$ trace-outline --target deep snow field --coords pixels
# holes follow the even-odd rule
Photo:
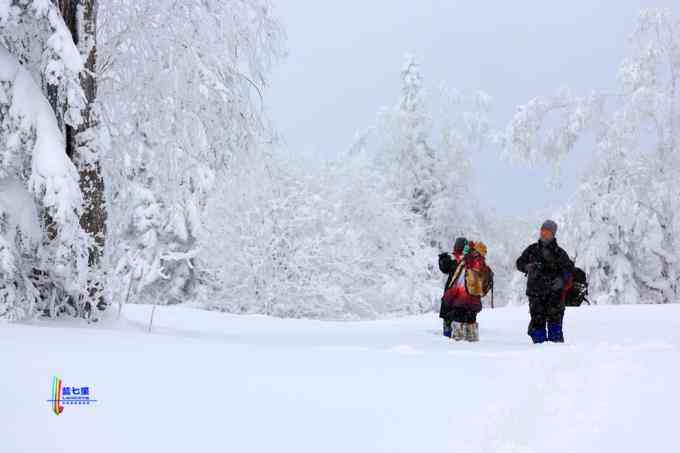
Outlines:
[[[94,326],[71,321],[36,321],[29,324],[0,324],[0,453],[93,452],[135,453],[266,452],[352,452],[680,452],[677,436],[680,401],[680,305],[667,306],[615,306],[568,309],[565,322],[566,345],[532,345],[525,333],[528,320],[527,308],[487,309],[480,314],[481,343],[452,343],[440,335],[440,323],[435,314],[387,321],[337,322],[274,319],[258,316],[235,316],[183,307],[158,307],[152,333],[146,332],[151,306],[126,306],[121,320],[105,320]],[[97,402],[90,406],[67,406],[59,417],[50,411],[50,384],[55,374],[67,385],[88,386]]]

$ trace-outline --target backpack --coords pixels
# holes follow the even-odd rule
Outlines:
[[[586,275],[582,268],[575,267],[571,277],[572,284],[566,294],[565,301],[565,306],[576,307],[581,306],[584,301],[589,304],[591,303],[587,300],[588,290],[588,283]]]
[[[480,254],[468,261],[465,270],[465,286],[467,293],[473,296],[485,297],[490,291],[493,285],[493,273],[490,267],[486,264],[484,256]]]

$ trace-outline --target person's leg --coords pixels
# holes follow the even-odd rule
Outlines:
[[[476,321],[477,313],[480,311],[476,308],[469,308],[467,309],[465,338],[466,340],[471,342],[475,342],[479,341],[479,336],[478,325]]]
[[[451,337],[451,320],[447,318],[447,314],[450,310],[446,303],[442,298],[441,302],[439,315],[443,322],[443,335],[447,337]]]
[[[452,331],[451,338],[454,340],[459,341],[464,339],[464,323],[466,320],[466,315],[464,307],[453,307],[452,312]]]
[[[563,327],[563,320],[565,309],[565,303],[560,294],[555,294],[550,296],[549,302],[547,307],[548,341],[562,343],[564,342]]]
[[[451,321],[447,320],[448,319],[443,319],[443,335],[446,337],[451,337],[452,331]]]
[[[528,329],[528,334],[534,343],[541,343],[545,342],[547,338],[546,325],[547,320],[546,307],[547,302],[544,297],[530,297],[529,304],[530,314],[531,318]]]
[[[472,331],[473,341],[477,342],[478,340],[479,342],[479,326],[477,321],[477,317],[478,313],[482,310],[479,308],[475,308],[472,315]]]

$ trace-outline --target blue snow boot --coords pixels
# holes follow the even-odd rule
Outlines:
[[[532,329],[528,332],[534,344],[543,343],[547,340],[546,330],[544,328],[542,329]]]
[[[446,337],[450,338],[452,334],[452,328],[451,324],[444,321],[443,326],[443,335]]]
[[[561,323],[548,323],[548,341],[553,342],[560,343],[564,343],[564,339],[562,327]]]

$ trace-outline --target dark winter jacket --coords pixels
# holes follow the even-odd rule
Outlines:
[[[517,260],[516,265],[517,269],[528,276],[526,294],[529,296],[543,296],[557,292],[561,292],[564,286],[574,269],[574,264],[569,257],[567,253],[557,244],[557,240],[553,239],[550,243],[544,244],[540,241],[530,245]]]
[[[455,255],[453,257],[448,253],[444,253],[439,255],[439,268],[441,272],[448,275],[444,288],[444,292],[450,285],[451,281],[458,266],[463,257]],[[440,308],[440,317],[446,319],[446,314],[450,308],[445,306],[447,305],[442,301]]]
[[[456,255],[455,254],[452,258],[451,254],[444,253],[439,255],[439,268],[441,272],[448,275],[448,277],[444,289],[449,287],[455,271],[463,257]]]

